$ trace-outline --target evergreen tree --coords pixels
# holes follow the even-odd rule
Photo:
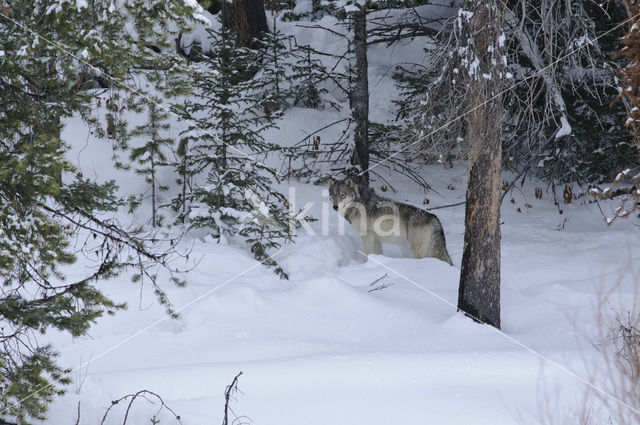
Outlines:
[[[292,91],[293,95],[293,104],[297,106],[301,106],[309,108],[320,109],[324,108],[325,102],[323,96],[327,94],[328,90],[324,85],[326,71],[321,61],[316,58],[310,45],[302,45],[296,47],[292,53],[294,60],[292,67],[291,79],[293,83]]]
[[[263,90],[265,113],[269,113],[278,111],[282,111],[289,106],[288,100],[291,95],[291,87],[287,73],[289,66],[289,58],[291,54],[290,48],[285,44],[288,40],[284,35],[277,27],[277,22],[274,15],[273,24],[273,31],[266,32],[262,34],[260,46],[257,52],[257,60],[260,65],[260,69],[255,79],[257,84],[264,84]]]
[[[172,164],[177,175],[176,182],[179,187],[179,192],[171,201],[171,206],[178,215],[176,222],[185,225],[188,214],[188,208],[193,188],[192,179],[195,172],[195,159],[190,148],[189,141],[190,137],[184,137],[179,140],[177,148],[174,155],[174,160]],[[181,108],[175,108],[178,110]]]
[[[222,239],[239,235],[248,243],[257,259],[275,266],[268,258],[267,249],[278,246],[278,239],[289,239],[289,215],[283,195],[271,189],[278,178],[276,171],[262,163],[263,158],[277,147],[265,141],[262,133],[267,129],[275,126],[275,120],[282,112],[269,110],[264,81],[247,77],[246,70],[255,65],[256,54],[250,50],[236,46],[234,34],[227,28],[222,26],[218,29],[208,29],[211,50],[204,53],[201,63],[202,71],[195,79],[196,96],[181,107],[183,115],[194,125],[182,135],[179,148],[179,160],[177,166],[184,189],[175,205],[186,213],[182,218],[188,220],[192,227],[208,229],[214,237]],[[188,188],[187,182],[203,177],[203,182]],[[281,269],[276,268],[279,274],[285,276]]]
[[[507,4],[505,15],[505,34],[513,83],[520,83],[505,93],[504,102],[507,113],[504,129],[504,164],[516,172],[538,176],[551,183],[570,181],[585,183],[612,178],[620,168],[632,164],[634,153],[631,148],[628,136],[618,124],[624,115],[624,109],[619,105],[611,109],[609,103],[616,93],[614,69],[618,68],[614,56],[620,32],[612,31],[620,20],[620,7],[611,2],[600,5],[589,1],[577,0],[562,2],[551,1],[510,0]]]
[[[152,225],[154,227],[158,226],[160,219],[157,212],[158,202],[158,192],[168,190],[168,186],[158,184],[157,173],[159,168],[167,165],[167,160],[166,151],[173,147],[174,140],[164,136],[169,128],[169,124],[166,122],[168,118],[168,113],[161,109],[157,104],[162,100],[157,98],[152,100],[148,107],[148,122],[135,128],[131,133],[131,137],[144,137],[145,143],[141,146],[131,149],[130,160],[135,162],[141,167],[136,169],[136,173],[145,176],[145,180],[151,187]]]
[[[640,28],[640,3],[630,0],[623,0],[622,3],[626,12],[626,31],[621,40],[622,46],[615,56],[625,58],[626,64],[617,70],[619,81],[618,96],[613,103],[623,104],[627,114],[623,127],[630,132],[635,149],[640,151]],[[605,199],[620,194],[625,194],[620,199],[620,204],[607,219],[607,224],[613,223],[616,219],[632,217],[637,210],[640,202],[640,173],[637,172],[637,165],[632,168],[628,168],[618,173],[615,179],[615,184],[631,183],[630,187],[614,191],[610,187],[603,190],[592,188],[589,192],[591,196],[597,199]]]
[[[336,61],[330,72],[314,57],[310,46],[303,46],[298,50],[293,68],[294,90],[294,103],[309,107],[322,107],[322,95],[328,92],[322,85],[329,80],[339,90],[348,97],[351,114],[338,122],[348,122],[344,135],[328,149],[321,152],[318,139],[314,137],[310,152],[293,152],[287,157],[287,161],[297,156],[311,155],[313,164],[322,163],[331,163],[333,172],[341,168],[345,171],[361,173],[360,181],[367,186],[369,182],[369,159],[370,155],[369,136],[369,106],[367,44],[367,7],[377,2],[369,0],[365,2],[349,1],[342,4],[328,4],[329,10],[342,20],[341,25],[348,27],[344,35],[332,30],[332,34],[341,34],[346,44],[346,52],[321,52],[325,56]],[[354,128],[350,131],[351,123]]]
[[[505,76],[510,82],[502,99],[506,115],[503,124],[503,165],[519,175],[540,177],[550,183],[568,181],[589,182],[612,178],[618,170],[632,164],[636,157],[628,136],[618,124],[625,114],[621,103],[610,109],[609,103],[616,93],[614,69],[619,67],[614,55],[618,48],[619,32],[613,31],[621,19],[621,7],[613,2],[598,4],[584,0],[554,1],[509,0],[505,4],[505,50],[508,66]],[[428,161],[464,159],[468,151],[464,142],[465,122],[459,115],[464,112],[450,105],[464,103],[468,96],[468,88],[453,83],[460,80],[458,68],[445,66],[451,61],[456,43],[452,27],[461,17],[455,14],[443,27],[439,36],[430,40],[426,49],[431,59],[425,65],[400,66],[396,76],[404,96],[399,105],[399,117],[407,119],[403,137],[407,140],[421,140],[414,151]],[[441,88],[441,92],[434,92],[433,86]]]
[[[132,266],[138,267],[156,288],[161,302],[166,302],[154,271],[159,265],[167,268],[172,250],[162,250],[152,243],[153,237],[137,229],[123,228],[112,215],[124,202],[117,196],[114,182],[98,183],[86,179],[64,158],[68,147],[60,137],[64,119],[79,114],[89,119],[97,130],[103,123],[87,115],[94,92],[86,89],[114,84],[106,75],[122,80],[135,68],[153,68],[157,58],[164,55],[147,47],[156,45],[162,53],[164,39],[156,34],[157,29],[182,28],[198,11],[181,0],[158,3],[131,1],[117,9],[111,1],[14,2],[0,2],[0,128],[0,252],[0,407],[3,417],[11,417],[20,424],[45,417],[47,406],[69,380],[66,371],[57,365],[55,352],[50,346],[38,344],[38,335],[53,327],[76,336],[83,334],[99,316],[123,308],[103,295],[95,285],[96,280],[112,277]],[[88,274],[75,280],[65,278],[62,268],[76,261],[79,256],[91,262]]]
[[[500,304],[500,209],[501,189],[500,182],[501,160],[501,138],[503,111],[500,94],[505,83],[505,69],[503,22],[504,6],[501,1],[467,0],[459,14],[461,18],[456,26],[457,37],[460,41],[453,65],[459,67],[460,79],[459,84],[469,85],[469,95],[467,109],[472,111],[466,118],[469,152],[465,212],[465,235],[457,307],[475,320],[500,328],[501,323]]]
[[[412,110],[415,115],[413,122],[425,156],[435,158],[440,154],[459,153],[468,156],[464,246],[457,307],[474,319],[500,328],[500,208],[501,190],[500,183],[503,107],[501,95],[508,77],[507,62],[505,54],[504,18],[505,8],[502,1],[466,0],[449,23],[444,38],[432,58],[426,73],[431,82],[420,94],[417,85],[411,87],[418,97]]]

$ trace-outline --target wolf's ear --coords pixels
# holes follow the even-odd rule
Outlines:
[[[329,185],[332,186],[336,184],[336,180],[334,178],[330,177],[329,180]]]
[[[355,190],[356,186],[352,179],[350,178],[346,178],[344,182],[346,186],[350,188]]]

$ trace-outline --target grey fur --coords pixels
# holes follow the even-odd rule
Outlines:
[[[381,242],[387,242],[399,244],[407,243],[410,248],[414,258],[434,257],[453,265],[447,250],[445,237],[441,223],[435,215],[416,207],[384,198],[376,194],[373,189],[356,183],[350,177],[343,180],[330,179],[329,193],[335,209],[352,224],[362,237],[365,254],[382,254]]]

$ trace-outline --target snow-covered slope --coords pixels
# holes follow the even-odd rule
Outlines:
[[[348,226],[346,235],[338,235],[339,217],[330,215],[328,234],[323,234],[321,222],[311,224],[317,235],[300,235],[296,243],[284,247],[275,257],[291,275],[289,282],[279,279],[237,248],[194,240],[192,258],[199,258],[198,266],[188,274],[189,286],[168,292],[176,307],[185,306],[179,320],[162,320],[165,314],[152,297],[124,278],[102,285],[109,294],[131,306],[128,311],[100,320],[87,337],[72,340],[61,335],[54,339],[64,364],[74,369],[96,355],[101,357],[76,371],[69,393],[55,403],[48,424],[69,422],[81,401],[81,424],[96,423],[112,399],[144,388],[159,393],[187,424],[221,423],[224,388],[238,372],[243,371],[233,408],[238,415],[246,415],[258,424],[391,424],[504,424],[521,423],[521,413],[536,410],[543,378],[569,390],[568,403],[582,389],[578,381],[488,327],[474,323],[432,293],[455,306],[459,270],[437,260],[376,256],[363,264],[360,241]],[[580,374],[582,359],[590,348],[584,337],[595,334],[594,308],[600,293],[613,286],[622,299],[638,289],[626,271],[637,254],[637,231],[626,221],[607,229],[597,208],[581,205],[563,206],[563,215],[546,199],[539,200],[527,195],[528,209],[519,195],[503,206],[503,331],[509,336]],[[424,169],[442,196],[432,195],[432,204],[447,204],[460,198],[464,190],[464,167]],[[455,265],[459,266],[462,252],[463,206],[439,210]],[[312,214],[321,217],[321,187],[296,185],[299,202],[316,202]],[[145,424],[155,408],[140,401],[131,417]],[[420,201],[421,195],[407,190],[394,196],[403,200]],[[386,275],[374,288],[369,284]],[[448,190],[445,184],[454,184],[455,190]],[[384,283],[387,288],[370,291]]]

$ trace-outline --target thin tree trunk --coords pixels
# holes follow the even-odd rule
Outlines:
[[[156,169],[155,162],[152,155],[151,162],[151,179],[152,193],[151,197],[152,201],[152,227],[157,227],[157,218],[156,195]]]
[[[190,178],[187,171],[188,165],[188,157],[187,159],[188,151],[188,145],[185,145],[185,152],[184,157],[182,160],[180,174],[182,178],[182,189],[181,187],[182,196],[181,200],[182,204],[181,206],[182,212],[182,218],[181,222],[185,223],[186,219],[185,218],[186,212],[187,194],[187,190],[189,186],[187,179]]]
[[[466,195],[465,228],[464,245],[458,301],[458,308],[474,319],[500,328],[500,228],[499,224],[500,206],[501,135],[502,105],[501,96],[490,99],[500,92],[501,82],[498,78],[484,78],[485,75],[491,76],[493,66],[491,56],[485,52],[498,48],[496,42],[500,29],[499,9],[477,2],[471,24],[474,36],[474,44],[468,47],[475,49],[476,56],[480,61],[477,77],[473,82],[469,102],[469,108],[478,108],[468,115],[468,141],[469,145],[468,180]]]
[[[352,165],[358,167],[360,171],[365,173],[362,176],[362,182],[367,185],[369,181],[368,171],[369,165],[368,128],[369,101],[368,80],[367,40],[366,19],[366,8],[363,4],[360,11],[353,13],[354,25],[354,40],[353,45],[356,62],[355,65],[355,79],[352,90],[351,99],[352,114],[355,124],[354,140],[355,144],[354,151],[351,160]]]

